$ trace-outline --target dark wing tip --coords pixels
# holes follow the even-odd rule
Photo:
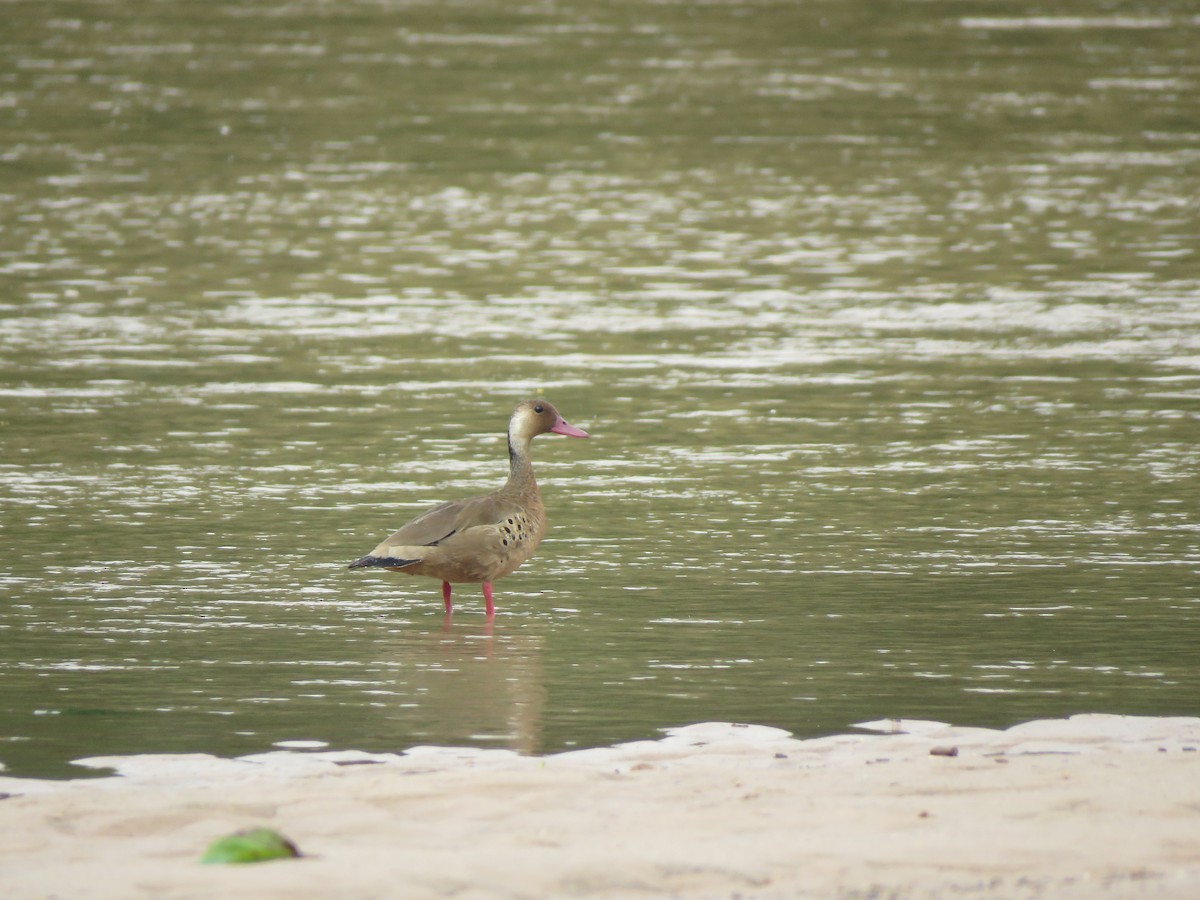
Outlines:
[[[377,557],[368,555],[361,558],[348,566],[349,569],[353,569],[365,567],[380,567],[401,568],[419,562],[419,560],[413,559],[404,559],[392,557]]]

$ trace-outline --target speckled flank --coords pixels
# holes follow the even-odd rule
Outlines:
[[[531,524],[523,514],[508,517],[506,524],[501,525],[501,529],[506,535],[502,540],[502,545],[506,547],[511,545],[516,546],[522,544],[532,531]]]

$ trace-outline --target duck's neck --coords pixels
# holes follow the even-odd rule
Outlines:
[[[506,487],[510,490],[520,492],[530,490],[536,491],[537,487],[530,455],[530,440],[510,433],[508,441],[510,464],[510,474]]]

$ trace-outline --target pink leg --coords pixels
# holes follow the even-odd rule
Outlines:
[[[485,581],[482,585],[482,589],[486,604],[486,615],[489,619],[494,617],[495,611],[493,600],[493,589],[491,583]]]
[[[452,614],[452,604],[451,599],[452,587],[450,583],[444,581],[442,588],[446,614]]]

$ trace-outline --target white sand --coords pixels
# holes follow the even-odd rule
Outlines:
[[[1200,719],[1091,716],[1026,723],[1005,731],[958,728],[928,722],[874,723],[876,728],[908,731],[805,740],[765,727],[707,724],[676,730],[663,740],[533,758],[503,752],[418,747],[402,755],[279,751],[230,761],[201,755],[132,757],[91,762],[119,768],[120,777],[55,783],[0,777],[0,840],[0,898],[264,898],[875,897],[1200,897]],[[306,858],[238,866],[200,865],[197,859],[214,838],[250,826],[274,827],[298,844]],[[954,747],[958,755],[930,755]]]

